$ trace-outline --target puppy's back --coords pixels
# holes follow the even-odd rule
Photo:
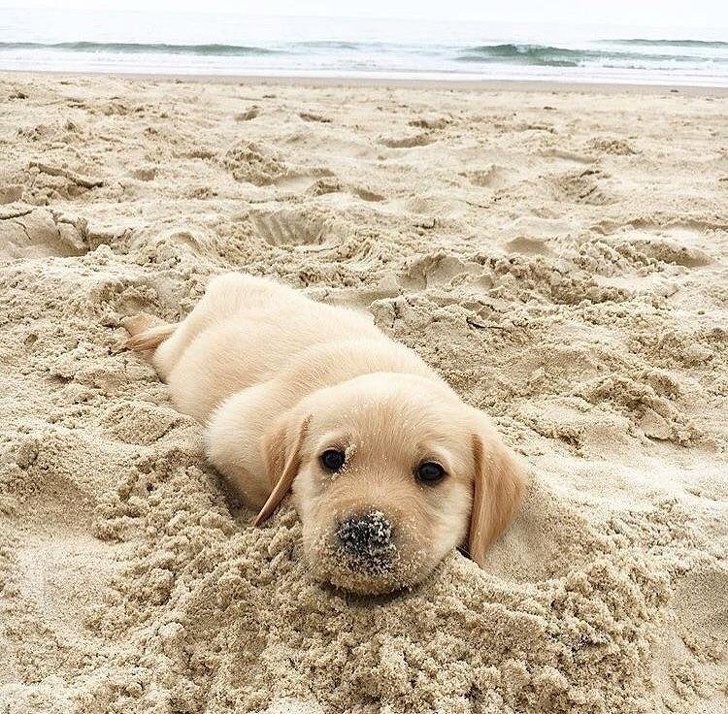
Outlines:
[[[228,274],[214,278],[200,302],[169,338],[154,353],[152,361],[160,375],[169,383],[174,401],[179,408],[204,422],[215,407],[233,393],[273,378],[312,347],[327,344],[334,345],[351,340],[365,340],[401,350],[407,349],[390,341],[373,323],[371,316],[348,309],[313,301],[300,292],[270,280],[237,274]]]

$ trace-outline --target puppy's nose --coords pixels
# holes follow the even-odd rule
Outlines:
[[[336,534],[339,547],[348,555],[359,561],[382,565],[390,561],[394,553],[395,548],[392,541],[393,533],[392,525],[380,511],[375,511],[362,515],[357,515],[350,517],[339,524]]]

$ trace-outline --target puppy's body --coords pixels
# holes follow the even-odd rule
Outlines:
[[[188,317],[155,352],[152,361],[161,378],[168,382],[176,407],[205,423],[218,405],[232,394],[248,387],[271,381],[286,385],[297,376],[304,390],[311,376],[328,384],[368,371],[387,371],[387,366],[396,367],[390,371],[405,371],[437,378],[434,372],[410,351],[389,339],[365,316],[349,310],[311,301],[295,290],[266,279],[238,274],[225,274],[212,280],[203,298]],[[358,345],[343,345],[347,341],[356,341]],[[338,366],[336,375],[329,372]]]
[[[284,412],[311,392],[371,372],[413,373],[445,384],[415,353],[385,336],[366,315],[310,300],[297,291],[267,279],[239,274],[226,274],[213,279],[197,307],[155,351],[151,360],[161,379],[168,383],[175,407],[209,426],[206,440],[210,461],[231,481],[251,509],[260,510],[272,491],[259,446],[264,433]],[[234,398],[216,415],[214,410],[235,394]],[[168,332],[167,326],[161,326],[160,336]]]
[[[161,378],[168,383],[175,406],[205,424],[208,460],[228,479],[251,509],[262,510],[258,520],[266,518],[290,488],[304,524],[304,545],[310,557],[317,561],[319,575],[351,589],[378,592],[418,581],[447,551],[465,540],[470,519],[470,547],[476,557],[503,528],[520,496],[522,476],[484,415],[464,404],[446,383],[411,350],[385,336],[366,315],[312,301],[296,291],[267,279],[230,273],[213,279],[193,312],[179,326],[154,325],[140,316],[129,321],[130,347],[153,352],[151,360]],[[336,560],[341,547],[341,526],[353,513],[359,520],[356,548],[375,543],[359,515],[381,514],[393,542],[387,544],[386,566],[372,571],[371,554],[366,562],[349,545],[344,564]],[[423,461],[447,464],[448,481],[435,487],[418,482],[412,475]],[[494,491],[490,505],[478,493],[478,467],[503,482],[491,486],[505,492],[505,501]],[[320,462],[322,452],[335,448],[348,455],[340,473],[328,473]],[[483,524],[473,524],[476,509],[483,510]],[[493,447],[485,458],[482,453],[484,442]],[[485,468],[483,458],[493,459],[494,468]],[[503,505],[488,513],[496,501]],[[386,548],[377,546],[379,559]]]

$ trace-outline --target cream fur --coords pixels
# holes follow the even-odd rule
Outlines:
[[[481,565],[486,548],[507,525],[520,500],[525,477],[485,415],[463,403],[453,390],[415,353],[381,333],[368,315],[312,301],[297,291],[268,279],[233,273],[214,278],[191,315],[174,327],[145,315],[129,319],[130,347],[148,353],[160,377],[168,383],[175,406],[206,425],[206,449],[209,460],[230,482],[250,509],[261,510],[257,523],[267,518],[290,488],[304,527],[304,550],[317,576],[353,590],[376,593],[414,584],[426,576],[447,552],[462,543]],[[332,538],[339,520],[369,508],[385,513],[393,524],[397,545],[397,563],[387,574],[362,575],[338,561]],[[437,459],[449,475],[437,486],[424,486],[413,477],[418,461]],[[318,456],[331,445],[348,449],[346,470],[335,476],[323,472]]]

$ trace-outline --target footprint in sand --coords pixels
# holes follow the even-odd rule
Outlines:
[[[57,219],[55,215],[47,210],[20,206],[16,208],[8,207],[0,210],[0,258],[29,258],[59,256],[64,257],[83,255],[88,250],[78,229],[74,224]]]
[[[362,187],[354,187],[350,189],[352,193],[360,198],[365,201],[370,202],[377,202],[384,201],[385,197],[382,195],[369,189]]]
[[[465,177],[475,186],[494,189],[499,189],[504,187],[510,183],[516,174],[516,172],[499,165],[493,164],[482,169],[478,169],[461,173],[460,175]]]
[[[135,169],[130,172],[132,177],[138,180],[147,182],[153,180],[157,175],[158,171],[157,167],[151,166],[146,167],[140,167]]]
[[[649,438],[659,441],[666,441],[685,446],[700,442],[700,434],[680,405],[669,397],[658,394],[650,384],[646,384],[640,379],[634,379],[628,376],[609,376],[605,377],[600,376],[583,385],[578,389],[577,394],[591,404],[610,405],[612,409],[626,417]]]
[[[429,133],[421,133],[412,136],[384,138],[380,139],[379,143],[389,148],[398,149],[421,147],[431,143],[435,140]]]
[[[684,575],[675,579],[673,593],[663,621],[660,634],[653,644],[652,672],[663,701],[675,701],[675,692],[691,692],[694,702],[703,701],[704,705],[698,709],[705,714],[716,714],[726,710],[721,700],[712,707],[709,700],[701,697],[701,689],[705,692],[705,683],[714,677],[716,682],[724,679],[722,675],[728,662],[728,612],[725,607],[725,593],[728,589],[728,575],[719,567],[706,563]]]
[[[473,262],[465,262],[455,256],[438,253],[438,254],[421,256],[409,264],[406,269],[399,277],[399,283],[407,290],[420,290],[442,285],[443,286],[483,280],[484,276],[483,266]],[[486,279],[488,288],[491,284]]]
[[[249,219],[255,234],[271,245],[275,246],[320,244],[324,242],[325,234],[325,221],[322,217],[308,214],[303,211],[294,209],[282,209],[271,212],[251,212]]]
[[[5,186],[0,186],[0,205],[6,205],[18,201],[22,198],[23,190],[23,186],[19,184],[10,184]]]
[[[287,164],[273,147],[253,142],[243,142],[228,150],[217,160],[229,170],[237,181],[251,183],[258,186],[275,186],[287,191],[298,192],[309,192],[315,195],[336,191],[336,179],[332,171],[324,167],[294,166]]]
[[[602,180],[608,178],[607,174],[597,169],[588,169],[580,171],[571,171],[552,177],[553,184],[560,196],[575,203],[594,205],[605,205],[616,202],[616,198],[608,194],[601,185]]]
[[[708,266],[713,262],[709,256],[698,247],[684,244],[671,237],[665,237],[659,234],[655,237],[638,239],[629,241],[632,245],[644,254],[661,262],[691,268],[696,268]]]
[[[602,137],[595,137],[587,142],[587,149],[594,150],[602,154],[606,154],[626,156],[638,153],[630,143],[622,139]]]
[[[191,423],[189,419],[172,409],[144,402],[123,402],[108,410],[101,422],[106,432],[123,443],[147,445],[154,444],[165,436],[177,426],[186,423]]]
[[[237,114],[234,117],[236,121],[249,121],[256,118],[260,115],[260,109],[257,105],[253,105],[245,111]]]
[[[509,250],[513,252],[525,255],[552,255],[553,253],[546,243],[544,239],[533,237],[520,236],[508,242],[506,245]]]
[[[673,610],[676,615],[678,631],[687,647],[693,652],[709,660],[725,663],[728,659],[728,609],[726,609],[725,594],[728,590],[728,572],[706,566],[683,577],[678,583],[673,600]]]
[[[442,130],[452,123],[452,119],[439,116],[441,117],[419,117],[408,122],[409,126],[430,130]]]
[[[332,122],[332,119],[320,114],[311,112],[300,112],[298,116],[303,120],[307,122],[330,123]]]
[[[558,148],[550,148],[536,152],[538,155],[550,159],[557,159],[561,161],[564,166],[570,165],[586,165],[594,163],[595,159],[594,155],[582,154]]]
[[[317,196],[340,192],[343,190],[341,182],[335,177],[323,177],[325,178],[318,179],[305,190],[306,195]]]
[[[712,257],[699,246],[703,244],[712,244],[709,233],[715,230],[724,230],[725,226],[716,227],[712,224],[704,224],[700,222],[674,223],[663,227],[653,222],[640,220],[625,223],[603,220],[590,227],[592,231],[610,237],[610,245],[626,258],[640,265],[645,265],[658,263],[678,265],[689,268],[698,268],[708,266],[714,262]]]
[[[107,116],[115,116],[113,115],[123,116],[134,113],[134,110],[121,102],[112,100],[108,102],[98,105],[92,113],[97,113],[99,112]]]
[[[12,466],[22,477],[15,480],[18,514],[27,512],[22,541],[14,555],[14,578],[18,585],[18,600],[25,611],[43,613],[37,620],[61,638],[76,638],[86,631],[85,620],[93,610],[93,599],[82,602],[81,591],[101,590],[117,567],[110,546],[88,534],[94,517],[95,491],[101,488],[105,477],[98,469],[99,461],[110,459],[113,464],[119,457],[101,441],[89,435],[80,436],[73,430],[55,427],[27,435],[17,442],[11,456]],[[25,648],[34,633],[32,628],[22,633]]]
[[[305,190],[304,193],[311,196],[319,196],[334,193],[348,193],[365,201],[370,202],[380,202],[386,199],[380,194],[363,187],[351,186],[343,184],[336,176],[319,178]]]
[[[289,168],[272,148],[253,142],[241,142],[226,151],[219,161],[231,172],[236,181],[252,183],[259,186],[270,185],[290,174]]]

